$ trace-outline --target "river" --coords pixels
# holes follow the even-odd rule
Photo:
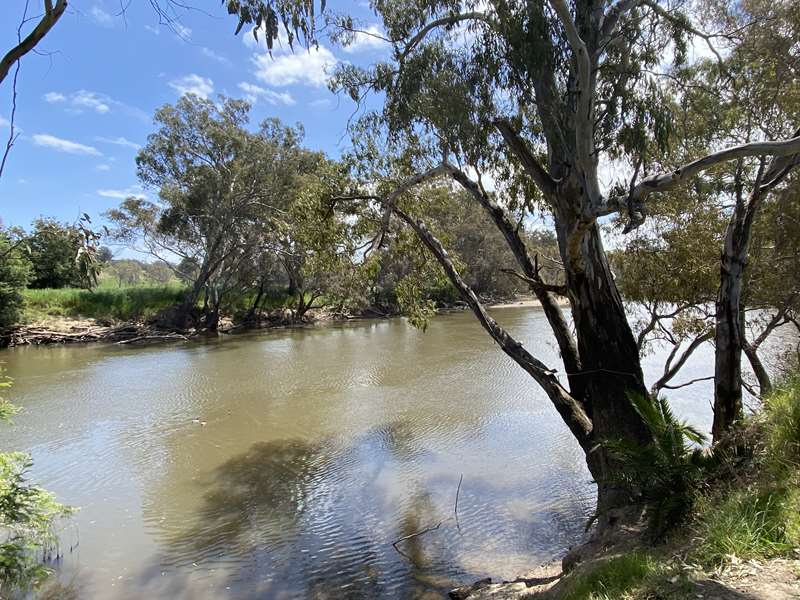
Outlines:
[[[12,427],[3,427],[4,449],[29,450],[34,460],[31,477],[80,510],[62,532],[58,574],[84,598],[212,599],[237,598],[439,598],[451,587],[486,576],[511,578],[553,558],[580,537],[595,496],[581,452],[540,389],[496,347],[469,313],[435,317],[425,334],[396,319],[269,331],[181,344],[138,348],[111,345],[17,348],[0,353],[15,384],[8,397],[25,408]],[[554,342],[541,311],[530,308],[497,309],[493,314],[547,364],[559,365]],[[704,382],[672,394],[677,411],[707,429],[710,423],[710,383]],[[711,349],[700,350],[680,380],[709,374]],[[405,556],[393,549],[392,541],[439,523],[439,528],[397,544]],[[664,352],[647,357],[644,364],[652,382]],[[458,523],[453,516],[458,491]]]

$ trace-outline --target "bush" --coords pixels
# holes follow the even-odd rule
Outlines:
[[[20,318],[24,302],[22,293],[28,282],[31,271],[31,263],[23,253],[21,246],[15,244],[4,232],[0,231],[0,328],[10,326],[18,322]]]
[[[57,540],[55,525],[62,518],[70,514],[72,510],[56,501],[53,494],[28,482],[24,476],[31,465],[30,457],[22,452],[0,453],[0,597],[7,597],[10,591],[18,590],[25,591],[40,584],[50,573],[43,563],[56,546]],[[0,397],[0,419],[7,421],[19,408]],[[11,380],[0,373],[0,388],[10,387]]]
[[[681,525],[690,512],[695,499],[697,490],[704,479],[714,457],[699,446],[705,439],[701,433],[676,417],[672,412],[666,399],[641,396],[631,399],[636,410],[652,434],[653,442],[645,446],[617,441],[609,441],[605,444],[623,465],[618,477],[628,488],[639,489],[648,511],[650,535],[656,540],[662,539],[669,529]]]

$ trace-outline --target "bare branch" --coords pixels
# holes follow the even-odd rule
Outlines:
[[[517,362],[543,389],[583,449],[588,451],[593,447],[592,435],[592,424],[581,403],[571,396],[558,380],[555,372],[533,356],[514,338],[491,317],[475,293],[461,277],[451,259],[439,240],[433,235],[423,222],[411,216],[395,206],[393,212],[414,230],[418,237],[433,254],[462,298],[470,307],[484,328],[507,355]]]
[[[18,59],[12,83],[12,106],[9,123],[9,134],[0,164],[0,180],[2,178],[8,157],[19,136],[15,129],[15,125],[17,106],[17,84],[20,67],[20,62]]]
[[[668,173],[661,173],[647,177],[634,186],[628,195],[610,197],[596,212],[597,217],[625,211],[629,212],[630,220],[625,229],[626,233],[640,226],[645,220],[644,202],[648,195],[655,192],[663,192],[672,190],[704,171],[720,163],[741,158],[770,155],[777,157],[788,157],[800,154],[800,135],[785,140],[754,142],[728,148],[702,157]],[[798,162],[793,160],[791,166]]]
[[[430,31],[439,27],[446,26],[450,26],[465,21],[474,21],[483,22],[492,27],[496,27],[495,23],[487,13],[475,12],[463,13],[440,18],[430,22],[414,35],[405,46],[399,58],[399,62],[404,61],[407,56],[421,43]]]
[[[564,297],[568,297],[568,287],[565,285],[559,285],[547,284],[539,280],[528,277],[512,269],[501,269],[501,272],[511,275],[525,282],[533,289],[537,289]]]
[[[713,380],[715,376],[706,376],[708,377],[697,378],[684,383],[672,386],[668,385],[661,386],[665,389],[669,389],[673,390],[678,389],[689,386],[695,383],[703,381]]]
[[[510,122],[506,120],[499,120],[494,123],[514,155],[515,155],[526,171],[546,197],[552,196],[555,192],[556,184],[550,175],[540,164],[530,151],[525,142],[516,132]]]
[[[28,35],[10,50],[6,54],[0,61],[0,84],[5,79],[12,65],[28,53],[33,50],[36,46],[55,25],[63,14],[67,7],[67,0],[57,0],[54,6],[51,0],[45,0],[45,12],[36,26]]]
[[[665,366],[664,372],[661,378],[652,386],[651,391],[656,395],[662,388],[671,389],[678,389],[675,387],[670,387],[668,384],[677,374],[687,361],[690,356],[704,343],[712,338],[714,334],[713,330],[697,336],[682,353],[677,360],[673,363],[675,357],[680,346],[679,344],[675,346]]]

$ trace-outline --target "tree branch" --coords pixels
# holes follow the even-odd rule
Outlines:
[[[451,175],[464,189],[470,193],[485,210],[505,239],[533,292],[541,304],[558,344],[566,372],[571,373],[580,371],[582,367],[576,342],[561,308],[553,296],[553,292],[546,287],[540,277],[537,264],[531,259],[526,246],[519,233],[518,227],[511,221],[505,211],[492,200],[479,185],[474,182],[462,171],[450,165]],[[570,391],[574,397],[583,403],[586,384],[585,380],[569,378]]]
[[[502,136],[513,153],[520,162],[525,170],[534,181],[547,199],[554,194],[556,190],[556,183],[547,171],[541,166],[539,162],[529,150],[526,143],[517,133],[509,121],[505,120],[497,120],[494,124]]]
[[[492,27],[496,27],[495,22],[484,12],[475,12],[463,13],[440,18],[430,22],[414,35],[405,46],[399,58],[399,62],[403,62],[408,55],[422,42],[429,32],[436,28],[443,26],[450,26],[464,21],[473,20],[485,23]]]
[[[55,25],[63,14],[67,7],[67,0],[57,0],[54,6],[51,0],[45,0],[45,12],[36,27],[21,41],[16,46],[12,47],[0,61],[0,84],[6,77],[10,69],[13,64],[35,48],[36,46]]]
[[[684,365],[688,359],[702,344],[711,339],[714,335],[714,331],[710,331],[696,337],[673,365],[672,362],[678,347],[677,345],[670,356],[670,359],[665,366],[665,370],[661,378],[652,386],[651,390],[655,395],[663,388],[670,389],[676,389],[689,383],[674,387],[667,385],[677,374]]]
[[[0,180],[2,178],[8,157],[19,136],[15,129],[17,105],[17,84],[20,67],[20,61],[17,61],[15,71],[12,82],[12,106],[9,123],[9,134],[0,164]]]
[[[507,355],[525,370],[543,389],[583,449],[588,452],[592,447],[592,424],[582,405],[563,388],[552,370],[525,350],[520,342],[515,339],[489,315],[475,293],[461,277],[445,249],[440,242],[420,220],[414,218],[395,206],[393,212],[414,230],[418,237],[433,254],[462,298],[470,307],[484,328]]]
[[[603,216],[628,210],[630,220],[625,229],[625,234],[640,226],[645,221],[645,212],[644,201],[650,193],[670,191],[702,172],[720,163],[735,159],[768,155],[784,157],[800,154],[800,134],[787,140],[754,142],[732,147],[707,155],[680,167],[672,172],[653,175],[644,179],[632,188],[628,195],[611,196],[596,212],[596,216]],[[793,167],[797,161],[791,161]]]

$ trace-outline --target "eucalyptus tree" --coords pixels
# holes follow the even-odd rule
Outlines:
[[[619,255],[626,294],[650,305],[639,339],[656,334],[675,343],[675,328],[664,323],[673,318],[682,332],[656,389],[668,384],[687,357],[704,339],[715,339],[715,437],[722,435],[741,413],[742,397],[741,352],[746,353],[763,393],[772,385],[756,350],[776,327],[786,323],[796,304],[799,287],[788,263],[775,255],[777,229],[791,219],[792,204],[777,197],[789,197],[797,183],[786,179],[798,157],[791,156],[772,161],[740,158],[735,162],[718,166],[699,177],[692,189],[674,193],[656,210],[650,226]],[[733,8],[713,2],[703,3],[705,19],[717,27],[731,30],[728,56],[683,68],[671,83],[681,104],[675,108],[678,142],[671,155],[664,158],[664,167],[678,167],[681,160],[712,144],[746,143],[754,139],[792,135],[800,119],[800,56],[796,51],[800,36],[800,17],[793,2],[748,0]],[[691,318],[696,326],[687,337],[686,318]],[[680,338],[692,338],[678,353]],[[716,307],[711,314],[706,312],[708,305]],[[777,276],[782,285],[772,284]]]
[[[740,7],[723,9],[723,18],[728,26],[744,33],[724,63],[731,84],[720,89],[719,99],[724,108],[739,112],[735,132],[745,141],[770,136],[791,135],[800,136],[800,51],[800,12],[794,2],[785,1],[745,0]],[[742,157],[737,161],[732,178],[733,209],[725,234],[720,269],[720,287],[716,304],[714,431],[715,439],[723,434],[740,415],[742,408],[741,356],[745,349],[765,391],[769,388],[768,379],[753,346],[746,341],[744,309],[746,270],[756,220],[768,196],[779,187],[800,160],[800,154],[768,159],[762,156],[750,167]],[[767,324],[767,331],[778,323],[798,292],[798,287],[787,291],[777,318]]]
[[[160,128],[148,137],[148,142],[137,157],[138,176],[146,188],[157,190],[158,201],[136,196],[126,199],[119,208],[107,214],[118,226],[115,233],[121,239],[144,246],[144,250],[169,265],[176,259],[195,266],[190,287],[181,310],[182,318],[190,315],[202,296],[205,326],[216,327],[220,306],[225,295],[240,286],[240,276],[248,271],[244,268],[259,253],[278,250],[278,245],[272,233],[276,222],[285,211],[297,173],[313,167],[317,159],[298,145],[303,131],[266,120],[257,132],[247,130],[249,106],[246,102],[222,98],[219,104],[188,94],[175,105],[167,105],[158,110],[154,119]]]
[[[411,228],[436,259],[493,340],[542,387],[585,452],[589,469],[598,483],[599,522],[602,526],[614,524],[620,516],[616,510],[637,503],[637,491],[618,484],[620,465],[602,443],[611,438],[646,444],[652,437],[632,403],[631,396],[647,394],[637,347],[603,247],[597,220],[612,214],[625,214],[629,231],[644,223],[646,203],[654,193],[675,189],[716,164],[749,156],[790,155],[800,151],[800,138],[753,142],[729,149],[706,148],[706,154],[668,172],[658,172],[655,158],[667,152],[672,117],[656,72],[670,50],[678,62],[685,57],[686,32],[699,33],[687,18],[655,0],[622,0],[612,4],[582,0],[464,2],[451,0],[379,0],[373,3],[392,49],[391,58],[368,69],[344,65],[333,84],[359,100],[371,91],[382,92],[386,101],[371,121],[386,132],[392,148],[404,147],[388,179],[370,181],[370,193],[389,213]],[[447,178],[466,189],[504,236],[518,264],[518,270],[542,304],[561,351],[566,377],[560,380],[556,370],[538,360],[489,315],[440,242],[406,204],[416,191],[423,195],[426,183],[438,178]],[[487,193],[466,167],[475,172],[497,172],[528,206],[538,199],[552,215],[565,275],[564,287],[543,282],[502,196]],[[601,156],[604,164],[628,164],[632,176],[605,189],[600,182]],[[574,336],[554,296],[564,292],[569,300],[575,331]],[[351,18],[338,19],[344,40],[356,28]]]

